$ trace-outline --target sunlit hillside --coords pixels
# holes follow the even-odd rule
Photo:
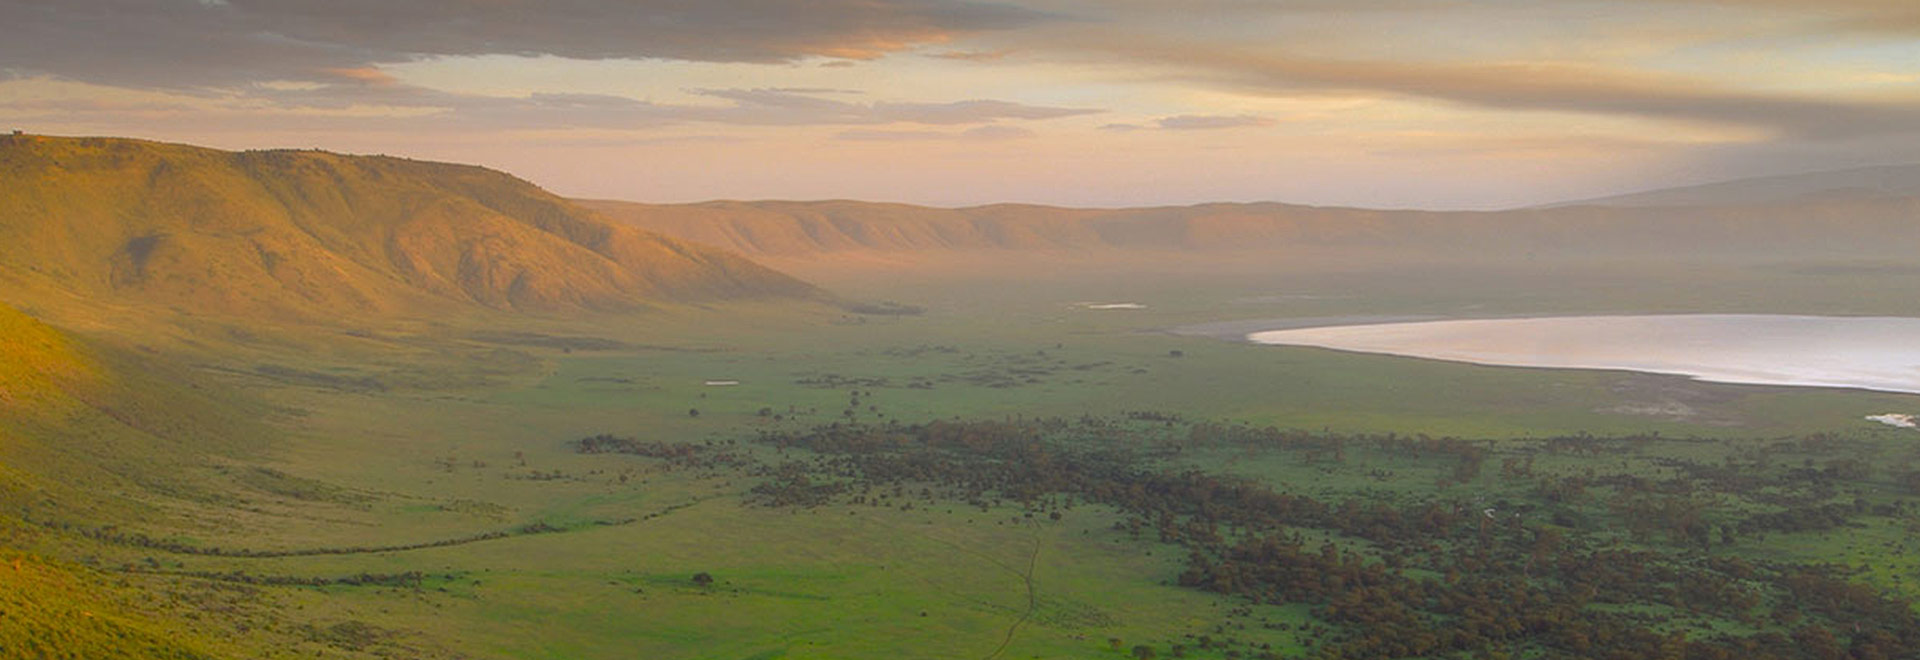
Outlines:
[[[529,311],[618,310],[665,302],[812,295],[811,287],[729,253],[606,222],[517,178],[483,168],[382,157],[358,157],[306,151],[232,152],[124,139],[11,136],[0,139],[0,243],[21,248],[0,251],[0,269],[21,283],[15,301],[29,290],[41,299],[166,305],[191,312],[249,318],[329,319],[340,315],[417,315],[469,306]]]

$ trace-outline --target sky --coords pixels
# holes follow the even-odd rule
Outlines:
[[[0,126],[39,134],[128,136],[236,149],[307,148],[473,163],[505,170],[567,196],[665,202],[729,199],[852,199],[953,206],[1011,202],[1107,207],[1263,200],[1381,208],[1503,208],[1740,177],[1920,162],[1920,3],[1908,0],[483,0],[0,0]]]

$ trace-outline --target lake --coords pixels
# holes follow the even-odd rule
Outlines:
[[[1698,380],[1728,383],[1853,388],[1920,394],[1920,318],[1723,314],[1593,316],[1403,322],[1297,328],[1252,332],[1246,339],[1263,344],[1306,346],[1502,366],[1625,370],[1690,376]]]

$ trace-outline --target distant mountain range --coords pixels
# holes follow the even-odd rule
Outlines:
[[[1544,208],[1584,205],[1622,207],[1675,206],[1746,206],[1787,203],[1814,203],[1849,199],[1858,200],[1920,197],[1920,165],[1897,165],[1743,179],[1544,205]]]
[[[1909,258],[1920,254],[1920,166],[1859,170],[1733,182],[1531,209],[1460,212],[1378,210],[1261,203],[1118,209],[1077,209],[1024,205],[996,205],[956,209],[844,201],[798,202],[776,201],[664,205],[582,200],[580,204],[637,227],[765,258],[816,259],[837,255],[1031,251],[1142,251],[1292,255],[1349,255],[1388,258],[1622,257]]]
[[[69,299],[164,305],[193,312],[252,317],[303,318],[404,313],[474,307],[521,311],[619,310],[666,302],[815,295],[813,287],[729,252],[613,223],[513,176],[479,167],[308,151],[224,151],[127,139],[0,136],[0,281],[20,294],[52,291]]]

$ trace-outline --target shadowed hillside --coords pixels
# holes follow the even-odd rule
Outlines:
[[[1328,208],[1265,203],[1099,210],[1010,205],[949,209],[839,201],[811,202],[714,202],[685,205],[654,205],[601,200],[581,204],[644,229],[736,250],[752,256],[802,259],[863,253],[1051,251],[1189,251],[1214,255],[1266,253],[1285,256],[1315,255],[1405,259],[1586,257],[1847,258],[1898,258],[1920,253],[1920,233],[1910,229],[1920,214],[1920,197],[1891,195],[1817,197],[1777,203],[1755,202],[1702,207],[1623,208],[1588,206],[1491,212],[1435,212]]]
[[[519,311],[621,310],[653,303],[813,294],[810,286],[726,252],[610,223],[524,181],[479,167],[302,151],[230,152],[125,139],[0,136],[0,271],[27,288],[96,300],[165,304],[189,311],[248,317],[316,318],[348,314],[411,314],[470,306]]]
[[[271,412],[266,404],[172,359],[75,336],[0,303],[0,615],[0,658],[210,658],[322,657],[294,646],[310,637],[251,593],[215,581],[168,574],[154,557],[151,539],[180,532],[230,529],[264,517],[269,498],[326,486],[266,469],[234,467],[259,459],[276,433],[260,421]],[[132,556],[146,557],[138,569]]]
[[[57,331],[9,307],[0,304],[0,340],[0,410],[32,409],[45,405],[62,391],[64,385],[89,381],[96,378],[95,369],[79,353],[72,341]]]
[[[267,436],[256,420],[260,407],[164,359],[86,343],[9,307],[0,304],[0,518],[21,512],[22,503],[34,507],[41,519],[119,519],[135,512],[153,494],[192,499],[217,489],[188,472],[215,454],[238,455],[256,451]]]

